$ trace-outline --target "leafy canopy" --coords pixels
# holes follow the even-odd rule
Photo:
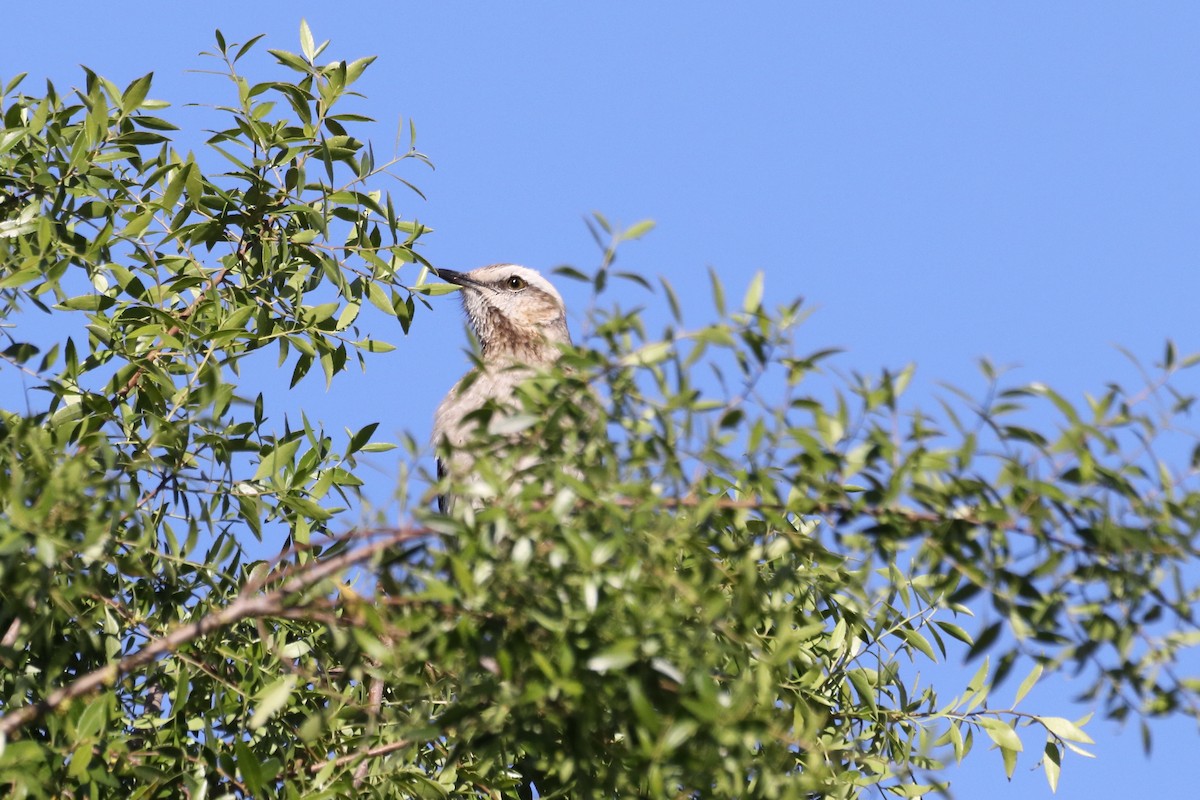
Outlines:
[[[379,311],[407,332],[427,294],[443,293],[415,248],[426,227],[403,218],[380,181],[425,158],[412,147],[382,163],[359,132],[369,119],[345,110],[370,59],[317,63],[327,47],[301,25],[301,53],[270,50],[282,75],[256,84],[239,72],[260,39],[232,45],[218,32],[214,53],[231,93],[200,152],[181,150],[167,103],[152,99],[150,74],[122,88],[87,70],[82,89],[25,94],[21,75],[0,86],[0,369],[9,374],[0,423],[0,781],[13,797],[478,797],[545,796],[859,797],[872,786],[909,798],[943,788],[946,768],[985,736],[1011,774],[1019,758],[1040,763],[1053,788],[1067,752],[1085,753],[1082,723],[1017,708],[1042,675],[1070,667],[1088,681],[1082,699],[1112,718],[1182,713],[1198,718],[1196,450],[1179,425],[1194,400],[1173,387],[1198,358],[1168,353],[1144,389],[1112,386],[1080,408],[1045,385],[1010,386],[985,363],[986,396],[952,393],[932,415],[903,403],[913,368],[839,379],[823,366],[834,350],[799,351],[800,302],[768,308],[760,275],[735,305],[713,274],[714,322],[688,328],[671,285],[616,269],[618,246],[650,231],[649,221],[623,229],[597,214],[591,224],[603,254],[595,270],[560,269],[595,290],[585,341],[552,372],[527,381],[510,407],[481,411],[476,476],[440,490],[477,498],[446,518],[415,501],[397,528],[364,521],[359,457],[394,446],[374,439],[378,423],[340,435],[281,414],[282,397],[246,391],[246,370],[288,369],[293,387],[315,371],[331,386],[347,368],[390,369]],[[661,292],[673,321],[652,336],[640,311],[600,302],[613,279]],[[978,664],[968,683],[920,680],[923,666],[966,658]],[[1019,666],[1023,679],[1011,691],[994,689]]]

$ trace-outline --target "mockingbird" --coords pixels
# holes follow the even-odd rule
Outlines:
[[[471,472],[473,460],[464,450],[474,427],[474,421],[466,418],[490,400],[504,406],[512,403],[515,388],[520,382],[553,363],[561,353],[560,345],[570,344],[563,300],[556,289],[535,270],[513,264],[495,264],[464,273],[443,269],[435,271],[439,277],[462,288],[462,303],[470,327],[478,340],[482,356],[482,366],[461,379],[442,401],[435,414],[433,440],[434,449],[448,456],[448,461],[438,458],[438,477],[448,474],[461,479]],[[453,506],[453,497],[439,496],[437,505],[443,513]]]

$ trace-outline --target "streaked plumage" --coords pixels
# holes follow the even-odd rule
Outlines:
[[[537,371],[552,364],[560,354],[560,346],[570,343],[563,300],[555,288],[535,270],[513,264],[495,264],[464,273],[445,270],[436,271],[441,278],[462,287],[462,303],[469,325],[480,343],[482,367],[478,375],[468,375],[451,389],[434,414],[433,444],[438,450],[447,445],[452,454],[448,464],[438,460],[439,475],[451,473],[460,478],[470,473],[473,460],[464,450],[472,431],[472,425],[463,418],[493,399],[502,404],[511,401],[515,386]],[[439,497],[439,508],[444,512],[451,510],[453,498]]]

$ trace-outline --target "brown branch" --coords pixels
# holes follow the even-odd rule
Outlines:
[[[8,648],[14,645],[19,635],[22,621],[19,615],[14,617],[9,626],[9,627],[0,640],[0,646]]]
[[[378,719],[381,712],[384,689],[384,683],[382,678],[377,675],[372,679],[368,695],[369,705],[368,709],[369,721],[367,728],[368,734],[373,734],[378,724]],[[369,768],[369,757],[372,751],[368,751],[363,759],[354,772],[352,785],[357,789],[365,781]],[[401,746],[408,743],[402,740],[392,744]],[[390,644],[389,640],[384,639],[385,644]],[[391,749],[398,749],[396,746]]]
[[[72,700],[117,683],[136,670],[149,664],[187,643],[247,619],[275,616],[284,613],[286,599],[350,567],[371,559],[397,544],[431,535],[431,531],[421,528],[400,528],[377,533],[383,537],[325,561],[312,561],[297,570],[285,564],[275,569],[275,577],[283,578],[281,583],[263,594],[249,594],[257,589],[258,583],[247,584],[233,602],[188,624],[179,626],[160,638],[151,640],[140,650],[82,676],[51,692],[42,700],[11,710],[0,718],[0,736],[6,736]]]
[[[338,767],[351,763],[360,758],[366,760],[390,753],[410,746],[413,742],[406,740],[401,740],[342,756],[337,758],[319,762],[309,765],[306,769],[312,774],[316,774],[331,764]]]

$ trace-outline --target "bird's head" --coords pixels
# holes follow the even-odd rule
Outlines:
[[[557,345],[570,343],[563,300],[553,285],[533,269],[511,264],[495,264],[464,273],[443,269],[435,270],[439,277],[462,288],[462,303],[470,325],[479,340],[485,359],[491,360],[505,358],[526,363],[534,363],[553,360],[558,354]]]

